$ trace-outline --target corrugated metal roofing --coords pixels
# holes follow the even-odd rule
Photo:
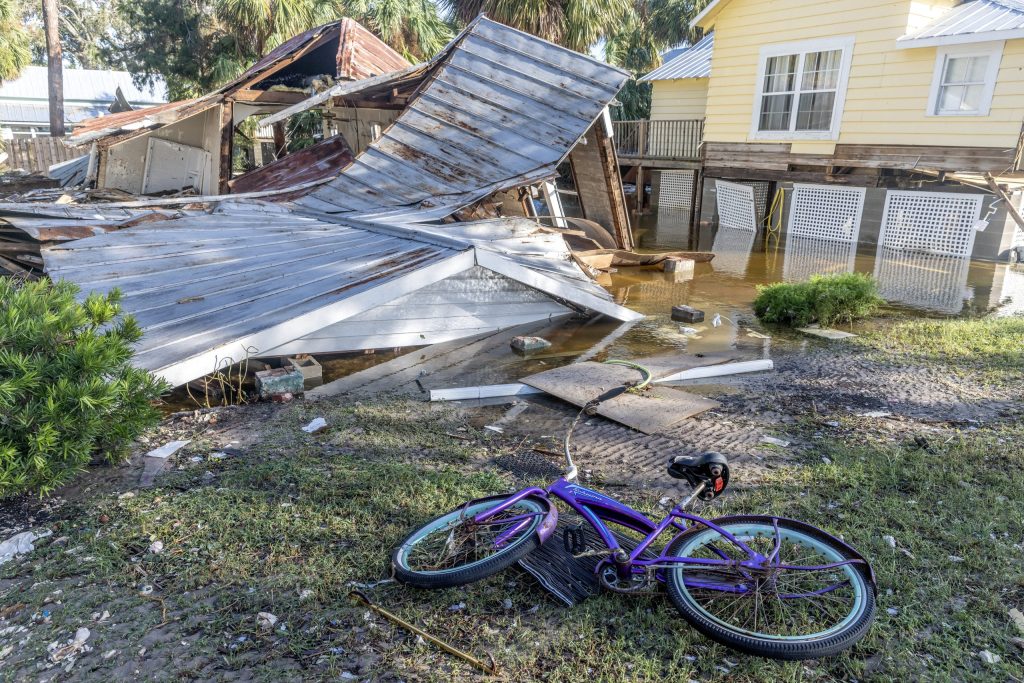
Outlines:
[[[897,42],[907,47],[954,43],[959,43],[1010,38],[1024,38],[1024,3],[1020,0],[974,0],[953,8],[924,27],[901,37]]]
[[[290,153],[285,156],[239,176],[229,182],[230,191],[234,194],[288,188],[336,175],[339,169],[348,165],[353,159],[353,153],[344,137],[338,135],[326,139],[299,151]],[[291,197],[282,196],[276,201],[283,201]]]
[[[66,103],[81,102],[109,103],[114,101],[116,90],[119,86],[129,102],[142,106],[167,102],[167,88],[162,78],[154,76],[154,85],[150,87],[137,87],[130,73],[125,71],[79,69],[64,67],[63,72],[64,97]],[[29,66],[24,69],[19,78],[0,83],[0,99],[19,99],[46,102],[48,89],[47,66]]]
[[[17,125],[49,125],[49,104],[17,102],[0,102],[0,125],[6,126]],[[84,106],[69,105],[64,107],[65,123],[75,123],[102,115],[108,111],[106,105]]]
[[[85,291],[107,292],[118,286],[124,294],[122,310],[133,315],[145,332],[134,356],[137,365],[164,375],[177,385],[215,370],[216,362],[229,358],[239,360],[299,337],[304,324],[311,331],[348,317],[337,312],[339,305],[350,301],[348,316],[361,311],[359,296],[382,286],[400,290],[398,280],[457,255],[457,249],[283,213],[254,221],[252,215],[206,215],[147,225],[76,241],[44,252],[48,275],[73,281]]]
[[[697,78],[708,78],[711,74],[711,64],[714,42],[714,33],[709,33],[691,47],[687,49],[677,56],[641,78],[640,81],[652,81]]]
[[[436,220],[499,190],[534,182],[549,176],[619,91],[629,74],[607,64],[481,17],[474,21],[434,60],[422,86],[395,122],[336,178],[295,203],[304,208],[335,214],[351,213],[378,220],[394,219],[422,221]]]
[[[407,60],[367,29],[353,19],[345,18],[340,21],[340,35],[337,62],[337,77],[341,79],[359,80],[399,70],[411,66]]]

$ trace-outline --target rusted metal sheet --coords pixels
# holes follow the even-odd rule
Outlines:
[[[400,70],[409,67],[410,63],[398,53],[353,19],[345,18],[340,21],[340,34],[337,61],[337,78],[349,80],[360,80]]]
[[[232,193],[236,193],[282,189],[334,176],[351,163],[354,157],[351,148],[342,136],[334,136],[237,177],[228,183]],[[289,199],[292,195],[282,195],[273,198],[278,201]]]
[[[426,221],[443,218],[456,210],[499,191],[548,178],[594,122],[628,78],[627,72],[482,17],[475,20],[422,71],[420,86],[395,123],[334,180],[295,201],[302,208],[333,213],[347,213],[377,220]],[[404,73],[343,86],[327,91],[333,96],[350,98],[386,87],[389,81],[411,75]],[[295,107],[267,119],[273,121]]]

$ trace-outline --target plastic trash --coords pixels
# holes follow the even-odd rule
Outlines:
[[[318,417],[302,428],[302,431],[309,433],[315,433],[321,430],[327,426],[326,420],[322,417]]]
[[[0,543],[0,564],[4,564],[18,555],[24,555],[34,550],[34,541],[49,535],[49,532],[39,535],[31,531],[27,531],[15,535]]]
[[[712,326],[716,328],[721,326],[722,322],[721,315],[716,313],[713,317],[711,322]]]

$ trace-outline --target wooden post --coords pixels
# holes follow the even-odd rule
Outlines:
[[[275,159],[283,158],[287,153],[287,146],[285,128],[283,122],[277,122],[272,125],[275,154]]]
[[[637,199],[637,215],[640,216],[644,215],[644,169],[642,165],[637,167],[636,183]]]
[[[990,172],[985,172],[984,177],[989,187],[996,196],[1003,200],[1006,205],[1007,211],[1018,227],[1024,230],[1024,219],[1013,205],[1010,198],[998,184],[993,176]]]
[[[233,137],[234,133],[233,114],[233,100],[225,100],[221,107],[219,156],[217,193],[226,194],[230,191],[229,182],[232,178],[233,166]]]
[[[62,71],[62,50],[59,33],[59,13],[57,0],[43,0],[42,7],[47,52],[50,135],[54,137],[65,137]]]

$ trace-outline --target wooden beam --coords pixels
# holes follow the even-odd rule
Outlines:
[[[280,159],[287,155],[287,145],[285,129],[283,122],[275,122],[272,127],[275,159]]]
[[[225,194],[229,192],[229,182],[232,176],[233,160],[233,137],[234,133],[233,114],[233,101],[225,100],[221,105],[218,177],[218,194]]]
[[[1007,211],[1011,217],[1020,228],[1024,231],[1024,218],[1013,205],[1010,199],[1006,194],[1002,187],[1000,187],[994,178],[991,173],[985,172],[984,177],[989,187],[996,196],[1002,199],[1006,205]]]
[[[309,97],[305,93],[286,91],[267,91],[248,89],[242,89],[231,94],[230,99],[241,102],[252,102],[264,104],[273,104],[290,105],[305,101]]]

